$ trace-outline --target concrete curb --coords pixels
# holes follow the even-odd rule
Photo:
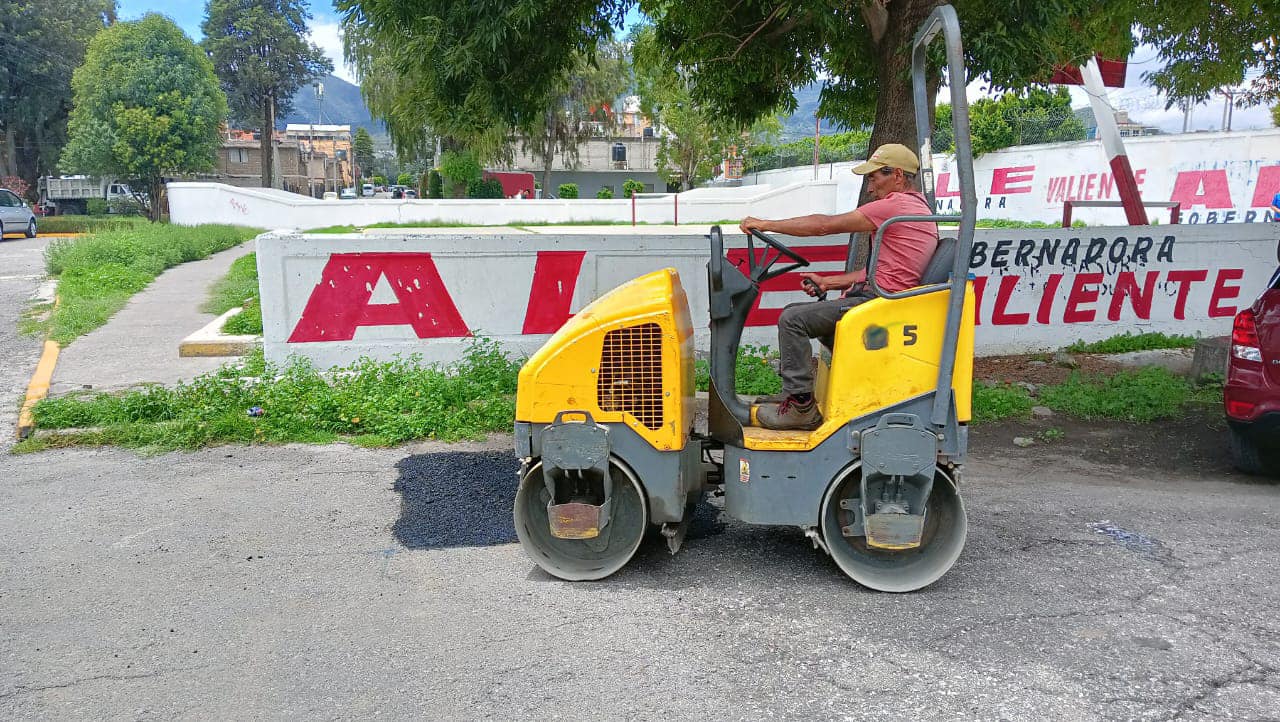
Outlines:
[[[245,355],[256,349],[262,338],[256,335],[223,335],[222,330],[229,318],[241,312],[242,308],[238,307],[230,310],[181,341],[179,345],[179,357],[235,357]]]
[[[20,413],[16,431],[17,440],[21,441],[30,436],[35,427],[32,411],[35,404],[47,397],[61,347],[58,343],[46,337],[41,357],[29,383]],[[38,302],[47,302],[51,300],[56,310],[61,300],[57,294],[57,279],[51,279],[38,288],[31,300]]]
[[[16,435],[19,441],[23,440],[30,436],[35,427],[32,411],[34,405],[47,396],[60,350],[59,344],[51,340],[45,340],[43,352],[27,388],[25,399],[20,412]]]

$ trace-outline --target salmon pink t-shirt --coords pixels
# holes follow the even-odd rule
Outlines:
[[[875,276],[877,284],[884,291],[897,292],[919,285],[923,274],[938,245],[938,231],[935,222],[896,222],[885,231],[882,239]],[[906,215],[929,215],[933,213],[924,196],[917,192],[892,192],[886,197],[860,206],[858,210],[878,228],[891,217]]]

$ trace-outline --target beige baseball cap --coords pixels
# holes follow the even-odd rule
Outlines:
[[[885,167],[902,169],[906,172],[914,174],[919,172],[919,162],[915,153],[903,144],[892,143],[879,146],[867,160],[851,169],[853,173],[861,175],[868,174]]]

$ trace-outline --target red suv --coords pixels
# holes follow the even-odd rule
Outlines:
[[[1280,267],[1265,290],[1252,306],[1241,311],[1235,316],[1224,395],[1225,411],[1230,432],[1233,461],[1238,468],[1248,473],[1280,475]]]

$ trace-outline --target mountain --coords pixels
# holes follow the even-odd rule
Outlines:
[[[783,121],[782,138],[783,142],[796,140],[807,137],[812,137],[814,133],[814,115],[818,107],[822,86],[822,82],[815,82],[793,92],[797,102],[797,110]],[[821,122],[821,132],[824,136],[849,130],[838,123],[824,118]]]
[[[300,124],[318,123],[323,124],[351,124],[353,131],[360,126],[375,136],[387,134],[382,124],[372,118],[365,104],[359,87],[333,75],[328,75],[322,81],[325,90],[323,101],[318,103],[313,87],[309,84],[299,89],[293,97],[293,111],[279,120],[280,128],[289,123]]]

